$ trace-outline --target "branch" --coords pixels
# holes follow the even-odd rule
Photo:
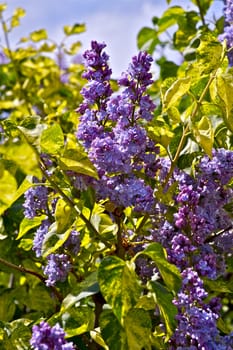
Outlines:
[[[199,12],[201,19],[203,25],[205,26],[206,25],[205,20],[204,14],[202,8],[200,1],[201,0],[196,0],[196,4],[199,10]]]
[[[0,263],[8,267],[21,272],[23,273],[30,274],[36,277],[41,280],[42,283],[46,285],[46,278],[40,274],[30,269],[24,268],[26,267],[16,265],[2,258],[0,258]],[[50,288],[59,301],[60,303],[63,299],[62,296],[59,292],[54,286],[50,286],[49,288]]]

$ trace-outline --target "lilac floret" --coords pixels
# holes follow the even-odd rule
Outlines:
[[[34,186],[36,187],[32,187],[25,192],[25,201],[23,205],[24,209],[24,213],[25,217],[31,219],[38,215],[39,214],[47,213],[48,190],[46,186]]]
[[[65,338],[65,333],[58,323],[55,326],[51,327],[47,322],[43,321],[38,325],[34,325],[32,329],[32,336],[30,342],[30,344],[34,350],[75,350],[75,345],[71,342],[67,342]]]
[[[66,250],[68,250],[68,252],[74,255],[77,255],[80,250],[80,246],[81,242],[80,237],[80,232],[76,231],[77,230],[72,230],[68,238],[64,244],[65,245],[63,245]]]
[[[47,275],[46,284],[48,286],[54,286],[58,281],[63,282],[65,281],[68,275],[72,268],[72,264],[71,263],[68,255],[64,254],[50,254],[47,259],[47,264],[44,269],[44,274]]]
[[[33,248],[31,248],[35,251],[36,257],[40,257],[42,252],[42,247],[43,241],[45,236],[48,231],[50,224],[51,224],[49,220],[47,219],[43,221],[42,222],[40,226],[37,230],[35,234],[35,236],[33,242]]]
[[[228,50],[229,49],[228,53],[229,65],[232,66],[233,64],[233,49],[232,51],[233,45],[233,4],[232,0],[226,0],[224,10],[225,24],[224,28],[224,32],[220,35],[219,36],[219,40],[222,41],[226,40],[227,46]]]

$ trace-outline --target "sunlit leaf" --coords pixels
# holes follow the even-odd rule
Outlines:
[[[122,322],[122,320],[129,310],[136,305],[138,299],[141,293],[141,288],[132,265],[126,262],[115,256],[108,256],[103,259],[99,267],[98,274],[98,279],[100,287],[101,292],[107,303],[111,305],[113,313],[114,313],[120,322]]]
[[[12,203],[14,199],[15,194],[17,189],[17,183],[14,177],[6,170],[4,170],[1,177],[0,178],[0,214],[2,214]]]
[[[77,23],[72,26],[69,26],[67,25],[63,27],[64,33],[69,36],[71,35],[78,34],[85,32],[86,28],[85,24],[79,24]]]
[[[181,78],[175,81],[165,93],[163,97],[163,105],[165,109],[166,110],[173,106],[178,100],[188,92],[191,84],[191,81],[190,77],[185,77],[187,78]]]
[[[99,291],[99,286],[97,280],[97,274],[98,273],[94,272],[93,273],[86,277],[84,281],[80,282],[72,291],[72,293],[68,294],[65,298],[62,303],[61,311],[62,313],[66,310],[73,306],[76,303],[83,299],[98,293]]]
[[[180,273],[177,267],[167,261],[166,254],[164,248],[158,243],[152,243],[141,252],[137,254],[134,258],[135,259],[139,256],[143,254],[151,258],[155,263],[165,283],[169,289],[169,290],[178,292],[181,286],[181,278]]]
[[[29,231],[33,228],[34,228],[40,225],[41,223],[46,217],[45,215],[40,215],[42,216],[37,216],[31,219],[24,217],[20,224],[19,232],[16,238],[16,239],[20,239],[21,238]]]
[[[59,154],[63,148],[64,146],[64,137],[63,132],[59,124],[52,124],[54,125],[50,126],[42,132],[40,140],[41,151],[49,154]]]
[[[119,321],[111,310],[105,310],[101,313],[100,322],[101,333],[104,340],[111,350],[129,350],[129,348],[127,342],[126,334],[123,327],[121,325]]]
[[[170,340],[169,339],[173,333],[176,327],[177,323],[175,316],[177,315],[177,308],[174,306],[173,301],[173,295],[163,286],[159,283],[155,281],[151,282],[150,283],[150,287],[151,286],[154,293],[156,302],[165,323],[166,328],[167,332],[166,340]]]
[[[127,314],[124,320],[124,326],[126,333],[127,337],[127,341],[129,350],[143,350],[141,349],[150,350],[151,348],[151,338],[150,340],[152,324],[151,319],[149,314],[146,310],[139,308],[131,308]]]
[[[71,207],[62,199],[60,198],[57,202],[55,212],[55,216],[57,233],[64,233],[72,224],[75,218],[74,214]]]
[[[44,29],[39,29],[41,30],[37,30],[31,33],[30,34],[30,39],[35,42],[41,41],[42,40],[46,40],[48,38],[47,33],[48,32]]]
[[[203,116],[199,122],[190,130],[192,130],[197,141],[207,154],[211,157],[212,155],[212,151],[214,139],[214,133],[212,125],[210,120],[207,116]]]

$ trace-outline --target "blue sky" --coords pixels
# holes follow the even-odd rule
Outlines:
[[[15,29],[10,40],[14,42],[22,36],[27,36],[31,31],[43,28],[47,29],[49,37],[59,42],[63,38],[62,29],[63,25],[71,25],[75,23],[86,23],[87,28],[86,32],[77,37],[83,44],[83,49],[88,48],[91,40],[105,41],[107,45],[107,51],[110,55],[110,64],[113,70],[114,75],[118,77],[122,70],[126,69],[132,56],[137,53],[136,38],[138,32],[144,26],[151,26],[151,18],[162,14],[167,7],[167,0],[64,0],[4,0],[8,5],[8,13],[12,13],[15,7],[21,7],[25,9],[27,13],[21,22],[21,26]],[[181,5],[190,8],[191,0],[172,0],[170,5]],[[218,0],[214,0],[214,6],[218,16],[222,8],[222,2]]]

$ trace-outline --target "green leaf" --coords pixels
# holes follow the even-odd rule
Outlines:
[[[38,284],[31,288],[30,287],[27,297],[26,303],[27,307],[33,310],[41,311],[41,312],[45,313],[49,312],[53,312],[54,308],[56,305],[55,299],[51,298],[50,291],[43,286]]]
[[[102,350],[109,350],[109,348],[106,344],[103,338],[102,337],[98,326],[98,328],[95,329],[90,331],[90,335],[93,340],[99,345],[100,345]]]
[[[155,48],[160,42],[158,38],[156,30],[148,27],[143,27],[139,32],[137,38],[137,43],[138,47],[140,50],[144,50],[151,54],[154,52]]]
[[[207,116],[203,116],[199,122],[194,125],[191,129],[195,137],[197,142],[204,150],[211,158],[212,156],[212,151],[214,140],[214,131],[210,120]]]
[[[174,306],[173,301],[173,295],[163,286],[159,283],[155,281],[149,283],[154,293],[157,304],[165,323],[167,333],[166,337],[166,341],[168,341],[175,329],[177,323],[175,317],[177,314],[177,308]]]
[[[221,105],[224,109],[223,118],[228,128],[233,132],[233,96],[232,92],[233,86],[233,79],[232,74],[228,74],[228,73],[225,74],[221,73],[223,74],[218,74],[215,82],[215,86],[217,95],[220,99],[220,101],[219,101]]]
[[[22,8],[16,8],[14,11],[13,15],[11,19],[11,28],[13,28],[20,25],[20,18],[24,16],[25,16],[26,13],[24,9]]]
[[[96,170],[91,162],[87,157],[80,159],[81,160],[65,157],[60,157],[59,162],[60,167],[64,170],[71,170],[76,172],[80,174],[87,175],[95,178],[98,179],[98,175],[96,171]]]
[[[43,215],[41,216],[37,216],[31,219],[24,217],[20,224],[19,232],[16,238],[16,240],[17,240],[23,237],[27,232],[33,228],[34,228],[40,225],[41,223],[46,217],[47,216]]]
[[[6,10],[7,6],[7,4],[5,3],[0,3],[0,12],[2,12]]]
[[[171,106],[167,111],[167,112],[169,119],[170,120],[174,123],[180,123],[181,119],[180,117],[180,113],[178,109],[179,108],[174,107],[176,106]]]
[[[124,320],[124,328],[126,332],[128,345],[129,350],[151,350],[151,339],[150,341],[151,334],[151,330],[152,326],[151,319],[147,311],[140,308],[131,308],[127,314]]]
[[[7,335],[7,337],[4,342],[4,350],[9,350],[13,349],[22,350],[28,350],[28,345],[31,338],[31,330],[30,328],[31,320],[22,318],[18,318],[17,320],[11,321],[13,322],[7,324],[7,328],[6,326],[4,327],[6,331]]]
[[[146,255],[154,261],[165,283],[169,289],[169,290],[173,291],[178,292],[181,286],[181,278],[180,273],[177,267],[167,261],[166,253],[164,248],[158,243],[152,243],[146,248],[142,251],[136,254],[133,260],[135,260],[138,256],[142,255]]]
[[[77,23],[72,26],[69,26],[67,25],[63,27],[64,33],[68,36],[76,34],[78,34],[82,33],[86,31],[86,27],[85,24],[79,24]]]
[[[75,218],[75,216],[72,208],[67,204],[68,203],[61,198],[57,201],[55,212],[56,226],[57,232],[58,234],[63,233],[70,227],[73,222]]]
[[[19,187],[18,188],[13,197],[11,204],[12,204],[18,199],[32,186],[32,182],[29,181],[27,177],[26,177]]]
[[[45,257],[55,252],[63,245],[68,238],[72,229],[73,228],[70,228],[66,231],[62,233],[59,234],[57,230],[57,225],[55,221],[50,227],[47,233],[45,234],[42,246],[42,256]]]
[[[192,0],[193,3],[197,6],[198,6],[198,7],[203,15],[206,15],[207,12],[213,2],[213,0],[201,0],[203,1]]]
[[[175,24],[177,24],[178,20],[184,16],[185,12],[183,8],[179,6],[174,6],[167,9],[160,18],[158,22],[159,30],[160,33],[163,32],[170,27]]]
[[[10,290],[6,290],[0,294],[0,320],[3,321],[11,321],[15,313],[16,306],[14,302],[14,297],[13,292],[10,291]]]
[[[127,342],[126,334],[123,328],[118,320],[111,310],[106,309],[101,313],[99,322],[100,324],[101,334],[105,342],[109,347],[109,349],[114,350],[129,350]]]
[[[30,39],[35,42],[39,42],[39,41],[48,39],[47,32],[45,29],[39,29],[41,30],[37,30],[30,33]]]
[[[95,316],[93,308],[89,306],[85,305],[86,306],[82,306],[75,308],[76,307],[71,308],[62,314],[61,318],[62,326],[64,329],[66,333],[67,337],[71,337],[79,335],[87,332],[93,329],[94,328]]]
[[[13,161],[20,169],[24,174],[29,175],[33,175],[39,178],[41,178],[41,172],[39,167],[36,153],[34,150],[25,140],[21,139],[17,139],[13,141],[10,141],[10,140],[3,145],[0,145],[0,153],[4,154],[4,158]]]
[[[188,92],[191,84],[191,80],[190,77],[184,77],[186,78],[181,78],[175,81],[165,93],[163,97],[163,106],[165,110],[166,110],[173,106],[177,101],[178,100]]]
[[[13,175],[11,175],[11,173],[6,170],[4,170],[0,178],[0,215],[3,214],[6,209],[10,207],[14,200],[15,195],[17,188],[17,183]]]
[[[70,55],[74,55],[77,54],[77,53],[80,49],[82,45],[80,41],[75,41],[77,42],[72,43],[69,49],[70,50],[65,50],[66,53]]]
[[[97,280],[97,273],[93,272],[85,278],[82,282],[78,283],[74,289],[72,289],[72,293],[68,294],[65,298],[62,303],[61,309],[61,313],[73,306],[74,304],[83,299],[90,296],[98,293],[99,291],[99,286]]]
[[[200,74],[208,74],[220,67],[222,59],[223,53],[223,46],[216,38],[212,33],[208,32],[201,37],[201,41],[196,51],[197,63],[199,70]]]
[[[115,256],[108,256],[103,259],[99,267],[98,274],[98,279],[100,287],[101,292],[106,301],[112,308],[113,312],[116,316],[120,322],[130,309],[135,306],[141,293],[141,287],[138,280],[132,264],[130,266],[129,262],[126,262]]]
[[[53,124],[53,125],[44,130],[43,131],[41,135],[40,142],[41,151],[50,154],[59,154],[63,148],[64,146],[64,137],[63,132],[59,124]]]
[[[139,299],[136,305],[136,308],[141,308],[145,310],[155,310],[156,304],[154,299],[152,295],[148,295],[149,294],[145,295],[142,295]]]
[[[233,288],[232,279],[228,281],[223,280],[222,278],[218,278],[217,280],[211,280],[205,279],[205,284],[208,288],[210,290],[213,292],[222,293],[228,293],[232,294],[233,292]]]

